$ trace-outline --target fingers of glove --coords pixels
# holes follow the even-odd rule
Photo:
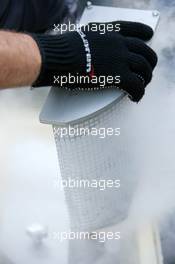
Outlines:
[[[121,77],[121,86],[122,90],[126,91],[129,95],[132,101],[137,102],[139,102],[142,98],[144,96],[145,90],[145,86],[142,80],[138,78],[138,76],[134,73],[127,73],[123,80]]]
[[[154,32],[153,32],[152,28],[147,25],[140,23],[136,22],[120,21],[116,21],[117,24],[120,24],[120,29],[119,33],[123,35],[123,36],[134,37],[139,38],[145,41],[146,41],[150,40],[153,36]],[[113,21],[112,23],[114,23]]]
[[[132,38],[128,37],[127,39],[126,37],[126,44],[130,52],[131,52],[142,55],[148,61],[152,67],[153,70],[157,64],[158,58],[156,53],[147,45],[142,41],[141,40],[136,38]]]
[[[152,77],[152,68],[147,60],[142,56],[137,54],[131,53],[129,54],[128,60],[131,71],[141,76],[144,80],[146,85],[151,81]]]

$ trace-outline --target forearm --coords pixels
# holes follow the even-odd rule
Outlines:
[[[37,45],[33,39],[29,35],[4,31],[0,31],[0,88],[16,87],[23,86],[27,86],[33,84],[37,78],[40,72],[41,64],[41,58],[39,50]]]

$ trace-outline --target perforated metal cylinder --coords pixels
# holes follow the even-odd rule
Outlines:
[[[136,144],[134,143],[133,136],[128,130],[130,127],[130,121],[129,117],[132,116],[132,106],[128,99],[122,99],[119,103],[114,103],[106,108],[102,111],[91,118],[87,118],[83,121],[72,126],[76,131],[80,131],[80,128],[86,128],[88,132],[95,129],[99,132],[102,127],[106,132],[108,128],[116,129],[120,127],[120,135],[107,135],[103,138],[99,135],[94,135],[87,133],[84,135],[71,135],[60,136],[57,132],[59,128],[57,125],[53,125],[54,132],[62,178],[67,181],[71,179],[79,183],[84,179],[92,183],[94,180],[99,182],[103,180],[104,182],[120,180],[120,188],[112,187],[108,187],[103,190],[99,188],[93,188],[91,185],[85,188],[76,187],[72,188],[65,188],[65,194],[69,212],[71,229],[74,231],[91,231],[118,223],[127,217],[130,204],[136,186],[137,178],[136,168],[133,155]]]
[[[127,217],[137,184],[139,175],[146,171],[143,150],[147,143],[143,141],[143,136],[147,131],[143,121],[143,115],[146,111],[141,109],[136,105],[127,100],[122,92],[116,89],[103,89],[103,91],[85,92],[69,92],[64,89],[58,88],[52,88],[44,107],[40,115],[40,122],[47,124],[52,124],[54,132],[57,148],[60,167],[63,181],[70,178],[76,181],[87,180],[114,180],[118,179],[122,182],[120,189],[112,188],[107,188],[103,191],[98,188],[65,188],[65,192],[70,218],[71,230],[92,230],[118,223]],[[159,11],[155,17],[152,10],[144,10],[116,8],[92,5],[91,8],[86,8],[79,23],[86,24],[93,21],[102,22],[121,20],[141,22],[150,26],[155,30],[160,16]],[[121,131],[121,136],[106,136],[103,140],[99,136],[85,135],[66,135],[62,137],[56,132],[62,126],[68,126],[73,124],[73,128],[106,128],[104,129],[120,127]]]

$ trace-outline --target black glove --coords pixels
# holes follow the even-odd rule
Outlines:
[[[38,34],[32,35],[39,47],[42,58],[42,67],[40,75],[34,86],[41,86],[50,85],[61,86],[61,84],[56,77],[65,76],[71,75],[76,76],[84,76],[88,77],[85,83],[76,82],[71,84],[70,79],[62,85],[62,86],[71,89],[78,87],[82,89],[90,88],[95,89],[95,87],[104,88],[114,87],[115,86],[123,90],[128,93],[132,100],[138,102],[144,95],[146,85],[151,81],[153,70],[157,63],[157,57],[154,51],[143,42],[151,39],[153,35],[153,30],[148,26],[140,23],[120,21],[116,22],[112,22],[113,30],[107,30],[104,34],[99,30],[96,31],[91,25],[101,25],[96,23],[91,23],[87,26],[80,29],[78,31],[70,32],[60,35],[55,36],[41,35]],[[100,76],[104,76],[106,77],[104,85],[102,87],[100,81]],[[118,32],[118,24],[120,24],[120,31]],[[92,83],[92,79],[97,81]],[[110,83],[108,78],[110,75]],[[118,76],[120,76],[120,84],[119,80]]]

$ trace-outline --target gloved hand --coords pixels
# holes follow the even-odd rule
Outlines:
[[[71,89],[78,87],[82,89],[90,88],[95,89],[95,87],[106,88],[113,87],[115,86],[125,91],[133,101],[137,102],[144,96],[145,88],[152,78],[152,73],[157,63],[157,57],[154,51],[143,42],[151,39],[153,35],[153,30],[148,26],[140,23],[132,22],[118,21],[109,23],[113,25],[113,30],[107,30],[103,35],[100,30],[95,30],[90,26],[92,23],[85,27],[73,32],[69,32],[64,34],[55,36],[41,35],[37,34],[32,36],[37,43],[41,53],[42,59],[42,67],[40,75],[34,86],[53,85],[60,86],[60,76],[67,76],[62,86]],[[74,76],[84,76],[88,77],[85,83],[76,82],[72,84],[68,77],[70,74]],[[101,87],[100,78],[101,76],[105,76],[105,80],[104,87]],[[118,31],[117,24],[120,24],[120,31]],[[119,80],[118,76],[120,76],[120,84]],[[94,23],[98,26],[100,24]]]

